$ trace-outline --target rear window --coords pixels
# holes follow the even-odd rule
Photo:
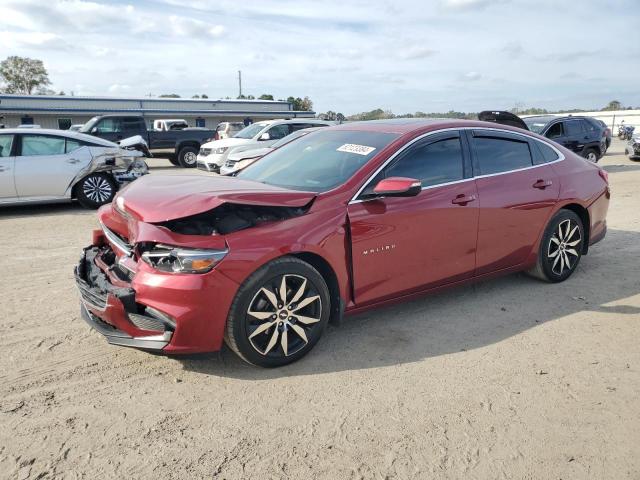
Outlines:
[[[543,162],[546,163],[552,162],[559,159],[559,156],[555,150],[548,145],[542,142],[535,142],[539,149],[543,159]]]
[[[475,152],[479,166],[480,171],[480,175],[487,175],[515,170],[532,166],[532,158],[528,142],[502,137],[475,137],[473,140]]]

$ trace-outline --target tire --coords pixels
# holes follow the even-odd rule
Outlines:
[[[600,158],[599,151],[594,148],[587,148],[583,153],[583,157],[589,161],[594,162],[592,163],[597,163]]]
[[[571,276],[577,267],[581,258],[585,240],[583,224],[579,216],[572,211],[563,209],[554,215],[546,227],[539,249],[536,265],[527,273],[541,280],[552,283],[562,282]]]
[[[175,166],[180,166],[180,164],[176,157],[172,155],[173,156],[169,156],[168,159],[172,165],[173,164]]]
[[[225,335],[225,342],[240,358],[253,365],[269,368],[278,367],[297,361],[308,353],[319,340],[328,322],[331,310],[329,290],[324,279],[316,269],[307,263],[294,257],[282,257],[265,265],[252,274],[240,287],[230,308]],[[293,303],[282,302],[282,290],[283,280],[285,285],[285,299]]]
[[[112,201],[117,191],[117,186],[114,180],[110,175],[103,173],[93,173],[88,175],[78,182],[75,187],[76,191],[76,198],[83,207],[91,209],[95,209]]]
[[[192,168],[196,167],[198,150],[196,147],[189,146],[185,146],[180,149],[178,153],[178,162],[181,167],[186,168]]]

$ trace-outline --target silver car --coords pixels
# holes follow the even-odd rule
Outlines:
[[[147,173],[148,169],[141,152],[129,148],[144,147],[142,138],[138,137],[123,140],[120,145],[92,136],[70,131],[39,129],[30,130],[20,129],[2,129],[0,133],[0,205],[59,202],[75,199],[86,208],[96,208],[111,201],[120,187]]]

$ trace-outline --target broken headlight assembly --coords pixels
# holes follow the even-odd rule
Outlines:
[[[140,258],[153,268],[163,272],[174,273],[204,273],[208,272],[226,256],[229,250],[195,249],[191,249],[176,247],[161,244],[157,244],[142,252]]]

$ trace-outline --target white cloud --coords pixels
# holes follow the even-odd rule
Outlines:
[[[218,38],[225,34],[225,28],[221,25],[211,25],[203,21],[181,16],[171,15],[169,19],[172,34],[179,36],[190,37],[202,40],[207,38]]]
[[[463,75],[463,79],[469,81],[474,81],[478,80],[483,76],[479,73],[474,71],[469,71],[471,72],[468,72]]]
[[[124,84],[113,84],[108,87],[108,92],[111,93],[123,93],[128,92],[131,90],[131,86]]]

